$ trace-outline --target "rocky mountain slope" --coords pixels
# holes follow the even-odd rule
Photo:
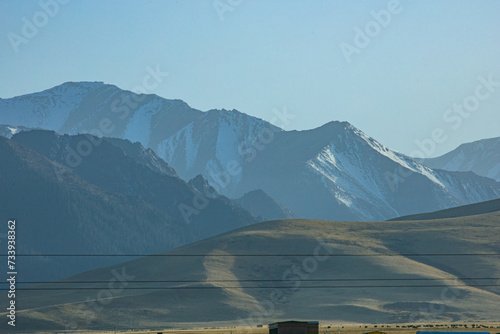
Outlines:
[[[276,201],[266,193],[259,189],[248,192],[241,197],[235,200],[237,202],[254,215],[254,216],[259,217],[264,221],[268,220],[289,219],[297,218],[297,216],[289,209]]]
[[[56,173],[61,167],[56,163],[17,142],[0,137],[0,152],[2,159],[0,166],[0,210],[3,222],[9,219],[16,219],[17,254],[148,254],[182,245],[192,240],[186,225],[177,223],[169,216],[140,199],[107,191],[88,182],[72,172]],[[128,258],[27,256],[18,258],[18,279],[22,281],[41,281],[55,279],[126,260]],[[1,230],[2,234],[7,233],[5,223]]]
[[[0,123],[45,128],[62,133],[88,133],[131,140],[151,149],[162,158],[186,181],[201,174],[219,194],[232,198],[238,198],[249,192],[260,189],[301,217],[320,219],[351,220],[382,220],[410,214],[433,211],[494,199],[500,197],[500,185],[493,180],[468,173],[452,172],[431,169],[404,155],[391,150],[346,122],[331,122],[319,128],[305,131],[284,131],[269,123],[234,110],[212,110],[204,112],[194,109],[182,101],[164,99],[155,95],[138,95],[113,86],[95,82],[64,83],[43,92],[0,100]]]
[[[122,140],[115,146],[117,140],[101,139],[87,135],[59,135],[52,131],[35,130],[15,134],[11,140],[1,138],[3,142],[2,156],[5,160],[0,169],[4,200],[0,203],[4,220],[13,217],[22,222],[23,240],[21,252],[32,254],[142,254],[162,251],[213,235],[251,224],[258,220],[235,202],[223,196],[215,198],[204,198],[198,191],[176,176],[171,167],[159,158],[150,150],[144,149],[141,145]],[[69,258],[46,259],[42,257],[30,258],[32,266],[23,274],[36,281],[45,278],[54,279],[123,260],[123,258],[111,258],[101,257],[85,260],[85,264],[77,265],[79,259]],[[23,152],[23,160],[17,157]]]

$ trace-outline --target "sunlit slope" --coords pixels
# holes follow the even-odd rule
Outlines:
[[[258,324],[283,319],[310,319],[349,322],[435,322],[497,320],[500,301],[500,289],[494,286],[480,287],[474,285],[499,285],[500,257],[491,254],[500,253],[500,212],[475,216],[429,221],[354,223],[307,220],[288,220],[265,222],[236,230],[167,252],[160,256],[142,258],[122,264],[85,273],[65,281],[103,281],[103,284],[42,284],[36,288],[64,287],[101,288],[105,290],[51,290],[22,292],[18,297],[20,328],[64,328],[73,323],[79,328],[142,328],[212,324]],[[126,290],[118,281],[110,285],[117,273],[127,275]],[[129,289],[129,288],[177,287],[170,290],[151,290]],[[97,298],[105,298],[93,304],[84,301]],[[447,254],[443,256],[420,256],[423,254]],[[143,281],[184,281],[154,283]],[[478,253],[491,255],[471,256]],[[421,287],[431,285],[439,287]]]

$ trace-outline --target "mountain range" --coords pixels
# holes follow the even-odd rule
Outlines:
[[[0,210],[3,220],[17,219],[19,266],[19,325],[24,330],[97,329],[215,325],[254,325],[288,318],[366,322],[387,322],[444,321],[493,320],[497,313],[500,291],[490,278],[499,276],[500,267],[493,257],[428,256],[424,254],[498,253],[500,212],[499,137],[462,145],[442,157],[418,160],[392,150],[347,122],[334,121],[312,130],[286,131],[273,124],[234,110],[198,111],[182,101],[134,93],[98,82],[70,82],[39,93],[0,100]],[[110,288],[110,282],[123,283],[124,289]],[[96,298],[107,307],[96,307]]]
[[[493,180],[470,172],[457,172],[433,169],[381,144],[347,122],[331,122],[315,129],[304,131],[285,131],[274,125],[235,110],[211,110],[204,112],[192,108],[183,101],[165,99],[155,95],[140,95],[98,82],[69,82],[42,92],[6,99],[0,99],[0,123],[9,124],[11,129],[19,127],[50,129],[62,134],[86,133],[130,140],[152,150],[172,168],[186,182],[201,174],[219,194],[235,200],[255,190],[262,191],[283,207],[291,211],[295,217],[352,221],[383,220],[400,216],[444,209],[499,198],[500,185]]]
[[[0,209],[3,219],[16,218],[19,222],[18,234],[24,239],[19,243],[18,254],[150,254],[166,250],[259,221],[248,211],[232,200],[220,195],[207,198],[198,190],[176,176],[172,168],[149,149],[144,149],[140,144],[118,139],[99,138],[88,135],[59,135],[52,131],[42,130],[19,132],[10,139],[0,137],[0,152],[2,159],[0,166],[0,186],[3,190],[0,199]],[[119,262],[132,257],[67,257],[35,256],[20,262],[25,281],[58,279],[87,270]],[[83,144],[92,154],[78,155]]]

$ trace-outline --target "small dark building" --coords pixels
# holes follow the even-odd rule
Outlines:
[[[269,334],[319,334],[319,323],[316,321],[307,322],[295,321],[286,321],[284,322],[278,322],[269,324]]]

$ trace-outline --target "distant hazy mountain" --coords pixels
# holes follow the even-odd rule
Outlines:
[[[81,143],[96,143],[89,154],[81,155],[81,163],[71,168],[76,174],[95,185],[114,192],[136,197],[147,202],[174,219],[178,224],[187,225],[194,239],[203,238],[256,222],[255,218],[238,204],[222,196],[208,200],[201,199],[197,205],[197,192],[189,185],[178,177],[169,175],[170,167],[153,153],[127,141],[121,141],[120,146],[116,146],[117,141],[105,139],[98,144],[99,138],[86,135],[59,135],[51,131],[30,131],[17,134],[11,139],[46,156],[52,160],[68,167],[72,167],[68,158],[77,153]],[[158,173],[158,165],[162,166],[162,172],[165,168],[169,173]],[[133,152],[132,156],[125,152]],[[124,150],[120,147],[129,146]]]
[[[51,283],[35,286],[41,288],[73,287],[98,289],[63,291],[23,291],[17,299],[24,311],[17,327],[21,330],[64,330],[69,323],[76,328],[94,329],[165,328],[239,326],[251,326],[289,319],[313,319],[328,323],[456,323],[497,321],[500,290],[496,285],[500,264],[490,256],[413,256],[408,254],[485,254],[499,253],[500,212],[480,216],[434,221],[349,223],[326,221],[300,220],[275,221],[256,224],[169,251],[161,256],[143,258],[85,273],[64,280],[64,284]],[[112,297],[95,306],[91,302],[102,287]],[[114,290],[107,290],[108,281],[118,276],[125,282],[117,282]],[[7,328],[7,323],[2,321],[0,328]]]
[[[79,243],[69,244],[65,242],[65,232],[70,236],[85,234],[84,238],[92,239],[100,222],[99,215],[113,215],[114,232],[106,236],[96,236],[96,241],[103,253],[124,252],[133,253],[156,252],[165,250],[256,222],[256,218],[238,204],[223,196],[215,198],[201,198],[198,192],[185,182],[172,174],[172,169],[153,152],[124,140],[99,139],[88,135],[59,135],[52,131],[36,130],[17,133],[4,145],[18,148],[38,157],[39,153],[49,159],[37,158],[52,167],[49,171],[51,181],[64,191],[70,192],[76,186],[66,182],[67,177],[73,178],[85,185],[84,190],[102,193],[101,198],[116,197],[115,204],[108,204],[108,209],[80,203],[83,207],[82,212],[78,212],[79,205],[73,197],[66,198],[52,197],[46,189],[55,185],[46,186],[35,180],[31,183],[10,183],[2,189],[16,195],[2,203],[5,214],[9,212],[12,217],[21,217],[23,212],[32,214],[30,222],[23,222],[23,226],[42,223],[49,228],[43,233],[28,232],[24,238],[26,245],[32,245],[34,253],[43,253],[52,247],[58,248],[54,253],[87,253],[95,249],[90,245],[88,249]],[[83,230],[74,229],[69,225],[54,235],[62,240],[54,239],[52,244],[46,244],[45,233],[51,233],[58,228],[58,219],[36,221],[35,216],[62,216],[61,207],[75,208],[71,221]],[[119,209],[129,202],[138,203],[146,208],[142,211],[130,206],[132,217],[122,216]],[[3,180],[15,180],[22,177],[21,170],[2,170]],[[129,233],[137,239],[120,248],[120,243],[128,239],[122,237],[111,240],[122,233]],[[2,153],[2,159],[15,163],[14,150]],[[79,156],[81,161],[75,157],[83,146],[92,148],[90,153]],[[39,194],[38,198],[23,199],[24,193]],[[160,218],[154,218],[146,209],[155,213],[166,222],[158,222]],[[111,263],[94,261],[94,268]],[[61,276],[61,272],[52,270],[52,278]],[[101,233],[108,233],[106,224]],[[165,232],[157,231],[163,224]],[[105,205],[111,201],[99,199]],[[37,165],[29,172],[36,173]],[[35,277],[38,271],[29,270]],[[121,219],[130,219],[121,225]],[[48,199],[41,196],[46,191]],[[88,221],[96,215],[96,221]],[[90,234],[86,235],[87,223]],[[132,218],[142,221],[130,222]],[[81,143],[96,143],[91,146]],[[78,195],[84,191],[76,189]],[[100,212],[93,213],[94,209]],[[153,224],[152,228],[146,227]]]
[[[464,144],[454,150],[437,158],[422,159],[422,163],[432,168],[442,169],[452,171],[472,171],[476,174],[494,179],[500,182],[500,137],[496,138],[486,139]]]
[[[53,130],[59,133],[79,134],[78,132],[92,132],[96,135],[100,132],[110,137],[119,137],[148,144],[151,139],[151,147],[156,143],[152,129],[157,127],[157,132],[164,132],[167,136],[174,133],[201,113],[191,108],[185,103],[179,100],[167,100],[154,95],[139,95],[124,91],[112,85],[108,85],[98,82],[69,82],[42,92],[6,99],[0,99],[1,123],[16,126],[21,125],[33,128],[38,128]]]
[[[292,211],[276,201],[273,198],[263,191],[259,189],[248,192],[241,197],[235,200],[243,207],[252,213],[255,217],[261,217],[262,221],[270,220],[287,219],[298,218]]]
[[[138,198],[110,192],[91,184],[70,171],[58,173],[62,166],[14,141],[0,137],[0,155],[2,159],[0,166],[0,210],[2,220],[17,219],[16,230],[17,237],[16,250],[18,254],[148,254],[175,247],[192,241],[186,224],[178,224],[169,216]],[[119,262],[128,258],[86,257],[25,257],[18,260],[19,279],[23,281],[38,281],[51,280],[95,268]],[[6,234],[6,224],[2,224],[1,231]]]
[[[174,168],[181,178],[188,181],[201,173],[211,181],[235,162],[241,164],[244,160],[239,148],[242,143],[252,144],[257,141],[263,130],[283,131],[264,121],[241,113],[237,111],[215,110],[204,112],[194,109],[181,100],[169,100],[153,95],[139,95],[99,82],[69,82],[41,92],[7,99],[0,99],[0,122],[15,126],[37,127],[62,133],[72,134],[87,133],[127,139],[133,142],[139,142],[146,147],[151,148]],[[221,194],[231,195],[235,182],[231,181],[223,187]],[[239,175],[232,175],[237,179]]]
[[[346,122],[332,122],[316,129],[305,131],[284,131],[269,123],[233,110],[214,110],[203,112],[191,108],[182,101],[164,99],[154,95],[137,95],[103,83],[65,83],[43,92],[0,100],[0,123],[46,128],[63,133],[92,133],[138,141],[145,146],[152,149],[172,167],[182,179],[189,180],[201,174],[218,193],[235,199],[255,189],[261,189],[300,217],[341,220],[382,220],[415,213],[433,211],[498,198],[500,194],[500,185],[492,180],[467,173],[449,172],[431,169],[402,154],[391,150]]]

